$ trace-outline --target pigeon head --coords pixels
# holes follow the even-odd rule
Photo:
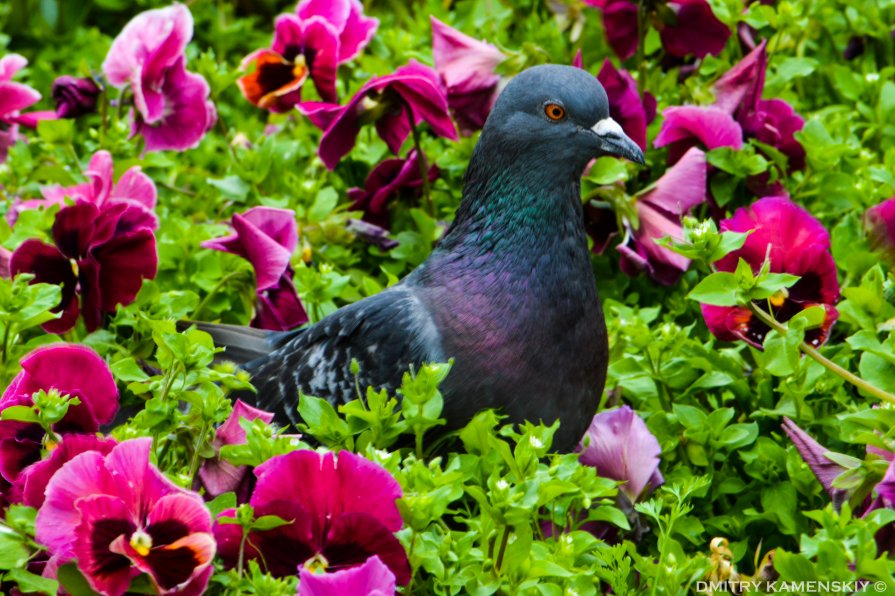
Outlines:
[[[489,153],[499,153],[511,163],[518,163],[524,167],[539,167],[553,170],[553,174],[569,173],[578,177],[592,158],[608,155],[623,157],[638,163],[645,163],[642,151],[623,131],[620,125],[610,117],[607,94],[597,78],[579,68],[562,65],[540,65],[525,70],[510,81],[497,100],[484,127],[481,140],[488,148]]]

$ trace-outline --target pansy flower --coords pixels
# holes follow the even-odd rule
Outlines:
[[[74,560],[94,590],[112,596],[121,596],[128,590],[131,579],[145,572],[161,594],[201,594],[213,570],[211,565],[215,552],[215,543],[211,531],[211,516],[198,494],[178,488],[149,462],[151,439],[141,438],[123,442],[104,455],[97,451],[85,451],[64,464],[47,485],[45,502],[38,512],[36,523],[36,540],[48,548],[55,566]]]
[[[245,431],[240,424],[240,420],[252,421],[258,419],[268,423],[272,421],[274,414],[250,406],[238,398],[229,417],[216,431],[213,446],[216,452],[213,458],[205,460],[198,472],[197,482],[205,491],[205,496],[210,500],[226,492],[236,492],[237,502],[246,502],[251,492],[254,479],[249,467],[244,465],[234,465],[220,457],[220,449],[224,446],[245,444],[247,439]]]
[[[257,559],[264,569],[276,577],[294,576],[302,566],[331,573],[363,565],[374,554],[388,567],[399,585],[406,585],[410,579],[410,567],[405,550],[394,535],[402,526],[402,520],[395,502],[402,494],[399,484],[383,467],[344,450],[338,454],[301,450],[274,457],[256,468],[257,483],[249,503],[257,516],[274,515],[290,522],[271,530],[250,532],[245,551],[247,559]],[[242,533],[238,525],[216,523],[214,530],[221,557],[229,568],[237,562]],[[220,517],[234,517],[233,509],[221,512]]]
[[[372,123],[391,151],[396,154],[411,132],[410,118],[416,126],[424,121],[428,123],[435,134],[453,140],[457,140],[457,132],[448,113],[447,99],[437,74],[431,68],[412,60],[409,64],[397,69],[393,74],[375,77],[366,82],[345,107],[322,102],[306,102],[297,106],[318,128],[324,131],[318,151],[320,158],[329,169],[333,169],[343,157],[349,153],[356,142],[361,126]]]
[[[702,147],[709,150],[724,147],[741,148],[743,144],[743,134],[740,126],[729,113],[715,107],[687,106],[671,106],[664,110],[662,126],[654,141],[654,146],[658,148],[668,146],[668,164],[674,164],[692,147]]]
[[[43,324],[44,329],[52,333],[63,333],[74,326],[78,317],[82,313],[88,332],[101,326],[104,314],[114,312],[119,304],[126,305],[132,303],[145,280],[156,276],[158,259],[153,231],[144,224],[145,211],[124,201],[111,201],[100,207],[88,202],[80,202],[63,208],[57,213],[52,230],[53,245],[33,238],[25,241],[13,253],[10,264],[12,274],[29,273],[36,275],[32,283],[50,283],[62,285],[62,301],[54,311],[62,313],[60,318]]]
[[[57,118],[55,112],[47,111],[37,111],[22,114],[22,111],[36,103],[42,98],[40,94],[29,86],[11,81],[14,75],[27,65],[28,61],[23,56],[16,54],[9,54],[0,59],[0,163],[6,161],[9,148],[21,138],[18,131],[19,124],[33,129],[40,120]]]
[[[867,210],[865,214],[865,224],[872,249],[879,251],[891,261],[895,261],[895,196]]]
[[[578,446],[579,460],[582,464],[596,468],[598,475],[624,483],[619,488],[634,504],[647,489],[652,490],[663,484],[664,480],[659,470],[661,448],[656,438],[649,430],[644,422],[628,405],[616,409],[601,412],[594,416],[590,426]]]
[[[64,75],[56,78],[53,84],[51,94],[56,106],[56,117],[61,118],[74,118],[94,112],[101,90],[94,80],[90,78],[80,78]]]
[[[751,232],[743,246],[715,263],[717,270],[731,272],[736,269],[739,259],[744,259],[756,273],[760,270],[767,256],[772,273],[785,273],[800,276],[800,280],[789,288],[771,297],[758,306],[765,309],[771,308],[774,319],[784,323],[807,307],[820,306],[825,310],[825,318],[821,326],[807,330],[805,340],[816,347],[825,341],[838,315],[835,305],[839,298],[839,289],[835,265],[830,250],[830,237],[825,228],[809,213],[785,197],[766,197],[745,208],[739,209],[732,217],[721,221],[721,231]],[[709,330],[718,338],[725,341],[744,340],[757,348],[761,347],[769,328],[752,314],[749,308],[740,306],[726,307],[702,304],[702,311]]]
[[[195,147],[216,119],[215,107],[208,99],[210,90],[206,81],[199,75],[187,72],[185,66],[185,48],[193,34],[193,20],[188,8],[182,4],[174,4],[170,7],[146,11],[133,18],[115,39],[103,64],[103,70],[111,85],[120,88],[128,85],[133,94],[135,110],[132,131],[144,137],[146,151],[170,149],[183,150]]]
[[[383,160],[370,172],[365,181],[364,188],[353,188],[348,190],[348,197],[352,202],[351,209],[364,211],[363,220],[386,229],[390,228],[390,219],[388,207],[391,199],[408,192],[417,193],[422,185],[422,180],[417,150],[413,149],[408,154],[407,158],[396,158]],[[429,183],[438,178],[440,172],[434,164],[428,170]]]
[[[363,6],[359,0],[301,0],[296,7],[295,13],[303,20],[309,20],[316,17],[324,19],[338,34],[338,63],[342,64],[354,59],[371,41],[379,25],[379,20],[374,17],[370,17],[363,14]]]
[[[292,269],[289,261],[298,244],[298,231],[293,211],[269,207],[253,207],[244,213],[234,215],[231,223],[234,230],[233,235],[203,242],[203,247],[238,255],[251,263],[255,271],[257,309],[251,325],[258,328],[274,330],[289,330],[307,322],[308,318],[294,287]]]
[[[433,42],[432,48],[435,67],[447,92],[448,105],[457,122],[461,132],[466,136],[482,128],[497,97],[500,78],[494,69],[507,57],[494,46],[486,42],[474,39],[430,16]]]
[[[306,567],[302,567],[299,574],[300,580],[296,596],[324,596],[347,595],[382,596],[393,596],[396,591],[396,577],[391,571],[375,554],[367,560],[364,564],[332,573],[315,573]]]
[[[805,151],[801,144],[795,139],[794,134],[804,128],[804,119],[786,102],[780,99],[762,99],[767,65],[766,40],[763,40],[758,46],[719,79],[714,86],[717,107],[732,115],[740,125],[746,137],[753,138],[764,144],[772,146],[788,157],[790,169],[801,169],[805,163]]]
[[[729,28],[716,18],[707,0],[671,0],[661,5],[663,9],[651,15],[651,22],[658,28],[662,45],[668,54],[680,57],[691,55],[701,58],[708,54],[718,55],[723,49],[731,33]],[[599,8],[603,15],[603,21],[608,43],[615,53],[622,59],[630,58],[636,51],[638,43],[638,3],[633,0],[585,0],[587,4]]]
[[[22,369],[7,387],[0,399],[0,412],[12,406],[32,407],[34,403],[33,396],[38,391],[53,392],[79,399],[80,403],[69,407],[67,413],[52,429],[58,433],[96,433],[101,425],[110,422],[118,408],[118,390],[109,368],[103,359],[88,347],[74,344],[53,344],[33,350],[20,361]],[[0,476],[7,489],[20,481],[20,474],[29,466],[40,460],[45,431],[37,424],[13,420],[0,420]],[[24,488],[20,482],[19,488],[13,491],[13,499],[18,500]]]
[[[85,172],[88,182],[67,187],[49,186],[40,189],[44,199],[32,199],[16,202],[7,214],[8,219],[13,223],[20,212],[26,209],[54,205],[64,205],[66,200],[90,203],[100,208],[112,204],[123,204],[129,207],[126,212],[129,227],[145,227],[155,230],[158,226],[158,221],[153,212],[156,204],[157,192],[155,185],[139,166],[133,166],[124,172],[116,183],[113,178],[114,171],[112,158],[108,151],[102,150],[93,155]]]
[[[621,126],[624,131],[642,150],[646,151],[647,133],[647,126],[655,118],[657,105],[654,97],[648,93],[644,94],[642,98],[638,91],[637,84],[628,72],[622,69],[616,69],[610,60],[606,58],[597,77],[605,89],[609,103],[610,116]]]
[[[250,73],[240,78],[238,84],[243,96],[255,105],[276,112],[290,111],[301,99],[301,89],[308,77],[312,80],[323,101],[336,102],[336,76],[339,46],[336,32],[323,18],[315,16],[305,21],[292,14],[283,14],[276,18],[274,38],[271,49],[260,49],[246,57],[241,65],[244,70],[253,69]]]
[[[678,162],[669,168],[658,181],[636,200],[637,225],[626,221],[626,239],[616,248],[621,254],[621,269],[631,275],[643,270],[654,279],[666,285],[675,283],[689,266],[689,260],[671,250],[656,243],[659,238],[668,237],[678,241],[683,240],[682,216],[706,199],[706,175],[707,167],[705,154],[697,148],[691,148]]]

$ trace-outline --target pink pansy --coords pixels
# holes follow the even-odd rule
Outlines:
[[[668,163],[673,164],[691,148],[700,145],[706,149],[715,149],[721,147],[741,148],[743,143],[742,128],[727,112],[715,107],[683,106],[672,106],[663,111],[664,120],[660,130],[654,141],[655,148],[668,146]]]
[[[638,91],[637,84],[627,71],[616,69],[610,60],[606,59],[597,77],[606,91],[609,102],[610,116],[619,123],[624,131],[642,150],[646,151],[647,131],[647,126],[656,117],[656,102],[652,95],[646,93],[642,99]]]
[[[74,559],[94,590],[110,596],[120,596],[128,590],[131,580],[141,573],[146,573],[161,594],[201,595],[211,574],[215,548],[210,514],[197,494],[181,489],[169,481],[150,462],[151,439],[141,438],[123,442],[104,455],[96,450],[81,453],[63,465],[46,487],[46,499],[37,516],[36,540],[48,548],[56,567]]]
[[[300,581],[297,592],[297,596],[331,596],[354,595],[377,596],[393,596],[396,592],[396,577],[389,569],[375,554],[362,565],[332,573],[315,573],[303,566],[300,571]]]
[[[60,318],[43,324],[44,329],[52,333],[63,333],[74,326],[79,314],[83,314],[87,331],[93,331],[102,325],[104,313],[114,313],[119,304],[126,305],[132,303],[145,280],[156,276],[158,259],[153,230],[147,226],[142,208],[123,201],[110,201],[100,207],[84,201],[63,208],[57,213],[52,231],[54,244],[48,244],[36,239],[28,239],[13,252],[10,265],[13,275],[24,272],[35,274],[34,282],[62,284],[62,300],[56,311],[62,313]]]
[[[363,12],[363,6],[359,0],[301,0],[296,7],[296,14],[303,20],[310,20],[316,18],[321,18],[336,31],[338,38],[338,63],[342,64],[355,58],[371,41],[380,23],[377,18],[365,16]]]
[[[246,443],[246,433],[240,424],[240,420],[252,421],[258,419],[268,423],[272,421],[274,414],[250,406],[238,398],[229,417],[216,431],[214,442],[215,456],[205,461],[198,472],[198,484],[205,489],[205,498],[212,499],[226,492],[236,492],[238,503],[246,502],[251,494],[253,477],[249,467],[244,465],[237,466],[221,458],[220,448],[227,445],[238,445]]]
[[[169,7],[146,11],[133,18],[115,39],[103,64],[103,71],[111,84],[119,88],[128,85],[133,93],[135,108],[133,132],[144,136],[147,151],[167,149],[183,150],[195,147],[216,119],[213,103],[208,100],[209,88],[203,77],[186,71],[184,50],[193,33],[193,20],[188,8],[180,3]]]
[[[157,198],[157,191],[154,183],[138,166],[134,166],[125,171],[116,184],[113,179],[114,174],[112,158],[108,151],[102,150],[93,155],[85,172],[88,182],[68,187],[50,186],[41,188],[44,199],[34,199],[17,202],[7,216],[13,221],[22,210],[39,206],[64,205],[66,200],[90,203],[100,208],[110,204],[122,203],[133,208],[126,211],[132,227],[147,227],[155,230],[158,226],[158,222],[153,212]]]
[[[398,196],[403,192],[417,193],[422,184],[422,180],[417,151],[414,149],[409,152],[406,159],[398,158],[388,159],[381,162],[370,172],[365,181],[364,188],[353,188],[348,190],[348,197],[352,202],[351,209],[364,211],[364,220],[386,229],[390,228],[389,203],[391,199]],[[428,177],[431,183],[440,175],[437,166],[433,165],[429,168]]]
[[[632,503],[637,501],[647,488],[651,491],[665,482],[659,470],[661,448],[655,436],[651,433],[642,419],[627,405],[620,408],[601,412],[596,415],[577,449],[580,453],[579,459],[582,464],[595,467],[599,476],[613,479],[624,483],[619,487]]]
[[[867,210],[865,216],[865,223],[872,248],[883,253],[889,260],[895,260],[895,196]]]
[[[78,78],[67,75],[56,78],[53,84],[51,94],[56,105],[56,115],[60,118],[75,118],[95,111],[97,100],[101,91],[92,78]]]
[[[658,27],[662,45],[666,52],[672,55],[681,57],[691,55],[701,58],[708,54],[718,55],[723,49],[731,33],[730,29],[715,17],[707,0],[670,0],[664,6],[674,14],[673,22],[665,22],[662,12],[652,14],[650,20]],[[603,22],[609,44],[615,53],[622,59],[630,58],[636,51],[638,43],[638,3],[632,0],[585,0],[587,4],[599,8],[603,14]]]
[[[49,111],[40,111],[23,114],[20,112],[38,102],[41,98],[41,94],[24,84],[12,82],[12,78],[16,73],[27,65],[27,59],[17,54],[9,54],[0,59],[0,164],[6,160],[9,148],[21,138],[17,130],[20,124],[32,128],[36,127],[38,121],[57,118],[55,112]]]
[[[243,96],[255,105],[276,112],[290,111],[301,99],[301,89],[308,77],[312,80],[321,98],[328,102],[336,102],[336,77],[339,47],[337,31],[324,19],[316,16],[304,21],[291,13],[278,16],[275,22],[275,33],[271,49],[256,50],[242,61],[243,70],[253,69],[250,73],[240,78],[238,84]]]
[[[202,242],[203,247],[238,255],[251,263],[256,274],[257,310],[251,325],[259,328],[275,330],[288,330],[308,322],[308,317],[296,293],[290,259],[298,244],[298,233],[294,211],[267,207],[254,207],[242,214],[235,214],[231,220],[235,233],[229,236]]]
[[[500,78],[494,70],[507,57],[492,44],[474,39],[430,16],[433,41],[433,55],[435,67],[447,91],[448,104],[463,134],[468,135],[484,126],[485,121],[496,99]]]
[[[95,433],[101,425],[110,422],[118,408],[118,390],[108,366],[103,359],[88,347],[74,344],[54,344],[33,350],[20,361],[22,369],[5,390],[0,401],[0,412],[12,406],[34,406],[33,395],[39,391],[55,391],[79,400],[81,404],[70,406],[64,418],[54,425],[53,430],[58,433]],[[40,460],[44,431],[38,424],[9,420],[0,420],[0,475],[6,487],[17,482],[23,469]]]
[[[31,507],[40,508],[45,499],[44,491],[51,478],[63,465],[79,454],[90,451],[94,451],[104,455],[110,452],[118,443],[113,437],[105,438],[92,434],[65,434],[58,445],[53,450],[48,457],[29,466],[22,471],[12,489],[20,495],[20,499],[23,504]]]
[[[787,102],[779,99],[762,100],[767,64],[766,40],[763,40],[759,45],[715,83],[716,106],[732,115],[741,126],[745,135],[777,149],[788,157],[790,168],[797,169],[804,167],[805,150],[795,138],[793,134],[803,129],[804,121]]]
[[[743,246],[715,263],[717,270],[733,272],[741,258],[751,265],[753,272],[758,272],[768,255],[771,272],[798,275],[801,279],[785,291],[776,294],[769,299],[774,319],[784,323],[803,310],[813,306],[822,306],[826,313],[822,326],[807,330],[805,340],[816,347],[823,343],[838,315],[835,305],[839,298],[839,289],[835,264],[830,253],[830,238],[825,228],[809,213],[785,197],[766,197],[745,208],[739,209],[732,217],[721,221],[721,231],[751,232]],[[702,311],[709,330],[718,338],[726,341],[743,340],[758,348],[761,347],[769,328],[754,316],[749,308],[737,306],[725,307],[702,304]],[[768,302],[762,301],[761,308],[768,308]]]
[[[324,131],[318,151],[320,158],[329,169],[333,169],[343,157],[351,151],[363,124],[374,122],[377,131],[393,153],[397,154],[405,139],[410,135],[411,127],[407,110],[411,111],[413,120],[416,125],[426,121],[436,134],[453,140],[457,140],[457,132],[448,113],[447,100],[436,71],[411,59],[409,64],[399,68],[391,75],[375,77],[366,82],[345,107],[317,102],[299,103],[298,108],[310,118],[313,123]]]
[[[399,585],[406,585],[410,579],[410,567],[405,550],[394,535],[402,526],[402,520],[395,502],[403,495],[398,483],[383,467],[344,450],[338,454],[301,450],[274,457],[255,469],[258,480],[250,501],[256,516],[275,515],[292,522],[271,530],[250,532],[245,554],[248,559],[256,559],[265,570],[277,577],[292,576],[300,567],[321,568],[330,573],[360,566],[374,554],[390,569]],[[242,531],[237,525],[216,523],[214,532],[226,567],[236,565]],[[221,513],[220,517],[232,517],[236,513],[231,509]]]
[[[631,239],[618,247],[621,256],[621,269],[632,275],[639,271],[645,271],[654,279],[664,284],[674,284],[689,265],[689,259],[657,244],[655,240],[668,236],[680,242],[683,238],[681,217],[706,199],[706,175],[707,167],[705,154],[697,148],[691,148],[675,165],[669,168],[650,190],[637,199],[636,205],[638,224],[636,230],[631,226],[626,235]]]

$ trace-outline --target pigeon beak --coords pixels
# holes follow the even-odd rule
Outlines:
[[[598,137],[600,145],[600,149],[604,154],[622,157],[639,164],[643,165],[645,162],[643,153],[639,146],[626,135],[619,124],[610,117],[606,117],[595,124],[590,130]]]

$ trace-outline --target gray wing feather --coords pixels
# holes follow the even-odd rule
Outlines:
[[[276,413],[278,419],[295,424],[299,419],[296,409],[299,391],[324,398],[334,404],[343,403],[356,397],[355,379],[350,370],[351,360],[356,359],[361,366],[358,381],[362,390],[369,386],[394,390],[409,367],[442,358],[439,333],[427,309],[410,287],[398,285],[383,292],[342,308],[310,327],[294,332],[292,337],[268,355],[248,363],[245,367],[252,375],[252,383],[257,388],[256,403],[258,407]]]

